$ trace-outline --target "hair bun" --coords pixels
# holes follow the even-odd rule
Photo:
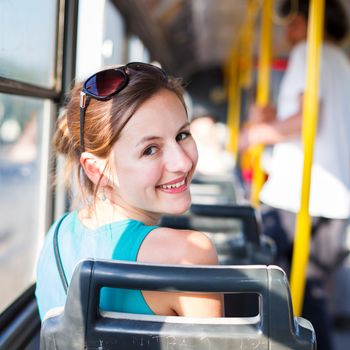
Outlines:
[[[53,141],[55,149],[57,152],[63,155],[67,155],[71,152],[72,146],[72,138],[68,128],[67,115],[66,110],[64,110],[60,115],[57,121],[56,132],[55,132]]]

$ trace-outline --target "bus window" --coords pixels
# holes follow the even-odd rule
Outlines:
[[[133,35],[129,37],[128,44],[128,61],[130,62],[134,61],[149,62],[150,58],[150,55],[147,49],[142,42],[137,36]]]
[[[77,64],[76,68],[77,74],[77,80],[83,80],[88,76],[104,67],[124,63],[125,56],[124,51],[125,23],[119,12],[110,0],[81,0],[79,3],[78,42],[77,49]]]
[[[42,147],[48,148],[47,144],[43,145],[44,124],[44,116],[47,104],[44,100],[4,94],[0,94],[0,210],[1,214],[0,227],[0,274],[2,281],[2,286],[0,290],[0,312],[34,282],[35,263],[39,242],[43,236],[43,232],[39,232],[39,212],[41,196],[40,192],[46,179],[42,179]]]
[[[118,63],[122,64],[125,60],[125,51],[124,47],[125,43],[125,34],[126,30],[124,21],[119,12],[116,8],[114,4],[112,4],[111,0],[108,0],[106,3],[104,17],[105,15],[104,28],[104,33],[102,49],[103,63],[104,66],[116,65],[114,64]]]
[[[2,1],[0,15],[0,40],[1,46],[0,69],[0,76],[42,86],[43,87],[52,88],[55,82],[54,76],[55,70],[56,36],[57,26],[57,1],[38,0],[33,2],[24,0],[17,1]]]

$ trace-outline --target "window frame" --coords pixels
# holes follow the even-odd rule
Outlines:
[[[46,88],[12,79],[0,77],[0,93],[44,99],[44,103],[49,105],[44,116],[43,149],[45,156],[40,167],[41,179],[45,182],[40,194],[41,198],[38,209],[39,216],[38,235],[42,232],[46,233],[54,218],[55,206],[55,200],[54,193],[49,185],[49,177],[51,170],[49,159],[51,150],[50,145],[54,127],[54,121],[57,117],[58,108],[64,101],[65,96],[75,76],[77,30],[78,14],[78,0],[58,0],[57,4],[56,49],[54,60],[55,83],[53,88]],[[0,313],[0,348],[24,348],[38,338],[38,333],[40,329],[40,320],[34,295],[35,285],[31,285],[23,294],[14,296],[14,302]],[[55,164],[51,165],[55,168]]]

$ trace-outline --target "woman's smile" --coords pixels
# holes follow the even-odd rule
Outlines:
[[[187,178],[187,177],[182,176],[184,177],[178,178],[176,179],[161,185],[157,186],[157,188],[164,192],[174,194],[183,192],[187,190],[188,189]]]

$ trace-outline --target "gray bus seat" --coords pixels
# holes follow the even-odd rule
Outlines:
[[[261,226],[255,209],[251,206],[231,205],[223,205],[193,204],[187,214],[179,216],[163,216],[161,220],[161,226],[182,229],[191,229],[206,232],[213,242],[217,250],[219,258],[220,264],[226,265],[241,264],[264,264],[268,265],[273,263],[276,255],[276,247],[274,243],[270,238],[263,235],[261,231]]]
[[[192,203],[219,204],[232,204],[238,201],[243,198],[243,190],[234,175],[205,175],[196,173],[193,178],[190,186],[192,198]]]
[[[288,284],[285,274],[280,268],[273,266],[175,266],[142,264],[116,261],[86,260],[77,264],[69,289],[64,311],[58,315],[46,318],[43,322],[41,333],[41,350],[91,349],[100,350],[134,350],[138,349],[157,350],[225,350],[242,349],[273,350],[292,349],[297,350],[316,349],[315,334],[311,323],[304,319],[293,316]],[[206,292],[221,293],[258,293],[260,301],[258,314],[254,317],[246,318],[200,318],[170,317],[104,312],[99,311],[99,295],[102,287],[124,288],[145,290]]]

